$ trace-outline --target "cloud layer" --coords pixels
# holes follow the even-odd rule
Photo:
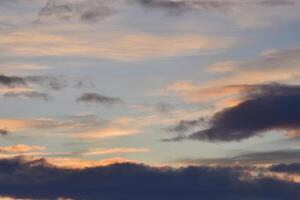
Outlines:
[[[235,167],[190,167],[177,169],[167,168],[156,168],[143,165],[133,164],[117,164],[104,167],[100,167],[77,170],[57,168],[48,163],[46,159],[32,160],[19,157],[17,158],[0,160],[0,183],[1,189],[0,194],[4,196],[21,197],[19,198],[54,199],[60,197],[78,199],[108,199],[112,200],[123,199],[133,200],[160,199],[181,199],[186,198],[190,200],[202,199],[219,200],[219,199],[230,200],[248,200],[255,199],[266,200],[270,199],[279,200],[287,199],[292,200],[297,200],[300,194],[300,184],[289,182],[266,176],[254,177],[244,172],[241,168]]]

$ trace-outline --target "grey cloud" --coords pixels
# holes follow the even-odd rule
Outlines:
[[[214,159],[182,159],[177,161],[177,162],[182,163],[189,165],[209,165],[213,164],[220,165],[230,165],[237,164],[243,166],[261,164],[271,164],[284,163],[288,164],[298,162],[300,162],[300,149],[293,149],[289,150],[283,150],[264,152],[259,152],[243,154],[237,156],[224,158]]]
[[[123,103],[123,102],[120,98],[105,96],[100,94],[94,93],[84,93],[78,98],[77,99],[78,102],[92,103],[97,104],[102,104],[111,105]]]
[[[263,5],[268,6],[279,6],[294,5],[296,2],[293,0],[262,0],[259,2]]]
[[[195,0],[194,1],[184,0],[175,1],[169,0],[135,0],[135,1],[144,6],[150,8],[155,8],[167,10],[172,12],[176,11],[180,11],[180,12],[188,10],[201,10],[216,11],[225,12],[231,9],[232,3],[233,2],[227,1],[217,1],[209,0],[211,1]]]
[[[88,78],[70,78],[60,75],[45,75],[23,76],[14,76],[0,75],[0,86],[5,87],[13,88],[16,87],[25,87],[38,86],[44,89],[55,90],[60,90],[67,87],[71,86],[75,88],[89,88],[93,86],[93,85],[92,81],[87,79]]]
[[[24,79],[26,82],[36,84],[41,86],[47,89],[58,90],[59,90],[68,86],[66,80],[61,76],[26,76],[28,77],[24,77]]]
[[[73,2],[64,0],[48,0],[45,6],[40,10],[39,15],[40,19],[46,18],[50,18],[52,17],[57,19],[64,20],[78,19],[87,22],[95,22],[101,20],[110,16],[114,13],[113,2],[115,1],[94,0],[90,0]]]
[[[225,0],[180,0],[176,1],[172,0],[135,0],[136,2],[145,7],[155,9],[160,9],[169,11],[174,12],[181,12],[190,10],[211,11],[215,11],[223,13],[227,13],[228,12],[234,8],[243,5],[247,5],[270,6],[288,6],[292,5],[296,2],[292,0],[261,0],[247,1]]]
[[[48,94],[39,92],[34,92],[35,91],[31,92],[9,92],[4,94],[3,96],[6,98],[10,98],[25,99],[37,99],[45,101],[49,101],[51,98]]]
[[[175,132],[180,134],[187,133],[185,132],[192,130],[190,129],[198,128],[198,127],[203,125],[204,123],[205,125],[206,120],[203,118],[199,118],[201,119],[193,120],[182,120],[176,125],[168,128],[167,130],[171,132]]]
[[[0,86],[13,88],[14,87],[27,87],[27,85],[24,79],[20,77],[14,76],[12,76],[0,75]]]

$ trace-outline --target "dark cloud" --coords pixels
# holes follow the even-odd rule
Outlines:
[[[70,78],[60,75],[46,75],[24,76],[12,76],[0,75],[0,86],[4,87],[8,87],[12,88],[17,87],[25,87],[38,86],[44,89],[51,90],[60,90],[67,87],[71,85],[75,88],[89,88],[93,86],[93,85],[92,81],[85,77],[83,78]]]
[[[45,6],[40,10],[39,15],[39,19],[48,18],[55,18],[61,20],[65,20],[78,19],[87,22],[95,22],[101,20],[110,16],[114,13],[114,9],[112,6],[113,1],[108,2],[104,0],[89,0],[73,2],[64,0],[48,0]]]
[[[15,87],[27,87],[27,85],[24,79],[20,77],[14,76],[12,76],[0,75],[0,86],[4,87],[8,87],[12,88]]]
[[[3,96],[6,98],[10,98],[25,99],[37,99],[47,101],[49,101],[51,98],[48,94],[39,92],[35,92],[34,91],[30,92],[9,92],[4,94]]]
[[[189,167],[177,169],[169,168],[156,168],[143,165],[133,164],[117,164],[109,166],[74,170],[57,168],[49,164],[45,159],[35,160],[30,160],[19,157],[17,158],[0,160],[0,195],[24,198],[47,199],[56,199],[60,197],[78,199],[137,200],[146,200],[155,199],[160,200],[167,199],[180,200],[184,199],[193,200],[203,199],[212,200],[217,200],[221,199],[226,200],[287,200],[298,200],[300,195],[300,184],[281,180],[270,177],[263,176],[253,177],[238,167]]]
[[[190,1],[188,0],[181,0],[177,1],[169,0],[134,0],[143,6],[147,7],[148,8],[154,8],[163,9],[172,12],[181,12],[189,10],[203,10],[214,11],[225,12],[231,9],[232,3],[233,2],[227,1],[199,0]]]
[[[289,163],[300,162],[300,150],[298,149],[294,149],[292,150],[284,150],[265,152],[261,152],[244,154],[232,157],[215,159],[182,159],[177,161],[177,162],[186,164],[187,165],[209,165],[213,164],[218,165],[231,165],[236,164],[245,166],[249,165],[264,164],[269,164],[284,163],[288,164]]]
[[[276,130],[297,131],[300,127],[300,108],[299,104],[300,100],[300,86],[284,85],[274,83],[274,84],[259,85],[251,86],[245,95],[245,100],[236,106],[228,108],[216,113],[209,121],[210,128],[198,131],[190,135],[183,137],[177,137],[173,140],[179,140],[187,138],[195,140],[222,141],[238,141],[259,135],[267,131]]]
[[[233,9],[234,8],[243,5],[248,5],[271,6],[283,6],[292,5],[296,2],[292,0],[267,0],[245,1],[223,0],[222,1],[216,0],[176,0],[178,1],[170,0],[135,0],[135,3],[136,2],[143,6],[147,8],[158,9],[160,9],[172,12],[182,12],[190,10],[210,11],[214,11],[222,13],[227,13]]]
[[[123,103],[123,101],[119,98],[114,97],[110,97],[95,93],[84,93],[78,98],[77,99],[78,102],[93,103],[98,104],[102,104],[111,105]]]
[[[300,176],[300,162],[297,163],[283,164],[272,165],[269,169],[270,169],[270,171],[282,173],[295,174],[299,174]]]
[[[0,129],[0,135],[3,136],[7,136],[9,133],[9,131],[5,129]]]

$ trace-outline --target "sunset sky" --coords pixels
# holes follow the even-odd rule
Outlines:
[[[207,170],[218,178],[219,169],[210,166],[217,166],[231,171],[226,174],[231,176],[238,171],[241,179],[260,173],[267,179],[291,187],[273,196],[266,191],[277,190],[275,184],[265,181],[267,189],[262,191],[250,190],[252,195],[242,198],[227,193],[222,196],[229,200],[297,200],[300,196],[300,44],[300,0],[95,0],[0,0],[0,187],[7,186],[0,194],[3,198],[72,199],[101,199],[91,188],[77,192],[47,192],[48,181],[38,194],[19,189],[24,182],[16,171],[9,180],[17,180],[5,185],[8,166],[17,165],[28,176],[36,170],[37,165],[48,170],[56,166],[57,173],[67,173],[63,170],[78,170],[85,174],[86,167],[103,170],[103,166],[119,163],[135,177],[144,170],[155,168],[154,172],[145,175],[148,187],[154,180],[150,177],[159,177],[161,173],[168,177],[174,172],[156,172],[161,166],[177,167],[202,166],[199,170]],[[109,194],[102,196],[106,200],[149,200],[155,197],[142,198],[129,192],[124,195],[116,196]],[[200,199],[194,194],[180,198],[159,196],[154,199]],[[209,194],[203,199],[212,200],[221,198]],[[78,185],[92,180],[78,178]],[[49,177],[45,173],[42,182]],[[244,178],[240,173],[249,174]]]

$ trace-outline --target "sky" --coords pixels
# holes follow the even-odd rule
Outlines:
[[[70,0],[0,0],[0,185],[3,190],[0,199],[105,199],[109,200],[183,199],[222,199],[297,200],[300,195],[300,83],[300,0]],[[174,184],[167,181],[174,180]]]

